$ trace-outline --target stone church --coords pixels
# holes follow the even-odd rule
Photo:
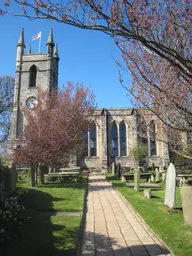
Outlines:
[[[137,122],[138,118],[137,111],[133,108],[97,108],[95,112],[96,119],[94,127],[85,134],[86,148],[82,156],[77,158],[77,162],[78,166],[99,169],[109,167],[113,162],[120,163],[122,167],[131,167],[134,163],[130,153],[131,148],[137,143],[138,137],[138,124]],[[50,30],[47,43],[47,52],[43,53],[32,53],[29,45],[27,52],[25,54],[24,31],[22,29],[17,46],[16,69],[13,110],[11,120],[11,140],[13,140],[22,134],[25,121],[21,111],[21,105],[26,107],[32,111],[38,104],[37,99],[38,89],[50,91],[53,88],[57,88],[58,84],[58,71],[59,63],[58,48],[54,43],[52,30]],[[169,159],[168,148],[164,142],[156,140],[151,141],[148,137],[144,139],[148,149],[147,155],[149,160],[147,164],[151,165],[153,164],[158,167],[168,165]],[[155,133],[158,133],[155,123],[155,119],[151,118],[150,122],[152,123]]]

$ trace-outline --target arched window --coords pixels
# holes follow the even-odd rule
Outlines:
[[[155,127],[155,123],[153,119],[150,123],[149,128],[149,132],[150,148],[150,156],[156,155],[157,154],[156,143],[156,134],[155,129],[156,131]]]
[[[90,131],[90,156],[97,156],[97,145],[96,147],[97,141],[96,134],[97,128],[96,130],[96,125],[93,125],[93,126]]]
[[[126,126],[123,120],[120,124],[119,129],[120,127],[120,156],[125,156],[127,155],[127,151],[126,138]]]
[[[111,156],[116,157],[114,156],[118,156],[118,135],[117,126],[115,122],[113,124],[112,122],[111,133]]]
[[[33,65],[30,69],[30,74],[29,83],[29,87],[36,87],[36,83],[37,73],[37,69],[35,65]]]

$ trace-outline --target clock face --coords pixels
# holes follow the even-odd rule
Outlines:
[[[31,110],[37,107],[38,103],[37,99],[34,97],[30,97],[26,100],[26,104],[27,108]]]

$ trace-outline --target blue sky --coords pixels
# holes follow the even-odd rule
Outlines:
[[[93,90],[96,96],[96,101],[99,107],[130,107],[131,105],[129,98],[125,89],[122,88],[118,80],[118,71],[113,58],[120,59],[120,53],[114,43],[112,38],[100,32],[82,30],[68,25],[46,20],[37,20],[31,21],[24,18],[5,16],[0,17],[0,29],[1,33],[0,46],[0,76],[5,75],[15,75],[16,46],[21,29],[24,28],[26,51],[28,45],[31,44],[32,52],[38,52],[38,40],[32,42],[32,36],[42,31],[41,52],[46,52],[46,43],[50,28],[53,28],[54,42],[58,44],[60,61],[59,66],[59,87],[67,81],[84,83],[85,86],[90,86]],[[123,78],[130,87],[131,84],[131,79],[128,73],[126,73]]]

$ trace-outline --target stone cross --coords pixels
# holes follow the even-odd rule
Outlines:
[[[139,168],[137,169],[135,169],[134,174],[134,187],[135,191],[139,192],[140,190],[140,172]]]
[[[112,175],[115,176],[115,163],[113,162],[111,166],[112,171]]]
[[[165,199],[164,204],[168,206],[168,207],[172,209],[175,208],[176,202],[176,173],[175,166],[171,163],[170,163],[167,171],[166,180],[165,195]]]
[[[156,182],[159,182],[160,180],[160,173],[158,169],[159,168],[155,168],[156,176]]]

